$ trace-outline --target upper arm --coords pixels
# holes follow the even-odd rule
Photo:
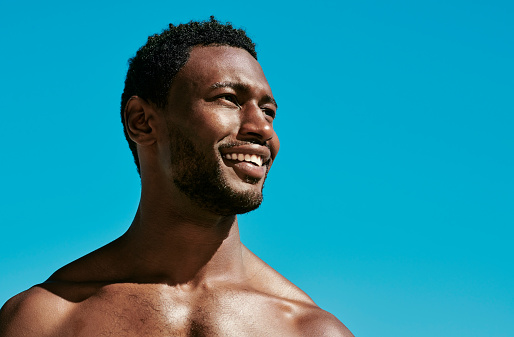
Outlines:
[[[40,288],[34,287],[13,297],[4,304],[0,311],[0,336],[5,337],[13,337],[50,336],[56,333],[62,314],[59,309],[58,301],[55,296]]]

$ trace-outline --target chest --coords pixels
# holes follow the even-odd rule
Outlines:
[[[233,291],[222,291],[197,294],[178,294],[162,291],[116,291],[104,293],[91,298],[78,305],[71,318],[67,333],[73,336],[151,336],[155,337],[166,336],[264,336],[281,336],[296,335],[292,328],[290,311],[274,301],[257,294]]]

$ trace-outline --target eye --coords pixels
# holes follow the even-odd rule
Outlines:
[[[276,111],[274,109],[268,108],[261,108],[262,110],[271,120],[272,122],[275,119],[276,115]]]
[[[238,108],[242,108],[241,107],[238,101],[236,96],[232,94],[224,94],[217,97],[217,98],[223,101],[229,102],[234,105],[238,107]]]

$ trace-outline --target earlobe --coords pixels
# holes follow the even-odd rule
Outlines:
[[[132,140],[136,143],[143,146],[149,145],[155,142],[155,138],[154,131],[150,124],[150,120],[152,119],[154,112],[150,104],[138,96],[132,96],[126,104],[124,112],[124,121],[127,133]]]

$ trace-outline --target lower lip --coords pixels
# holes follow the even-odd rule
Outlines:
[[[257,166],[247,162],[243,162],[235,161],[224,159],[224,161],[229,167],[233,167],[236,172],[239,176],[243,178],[246,176],[257,179],[261,179],[265,177],[266,173],[266,166]]]

